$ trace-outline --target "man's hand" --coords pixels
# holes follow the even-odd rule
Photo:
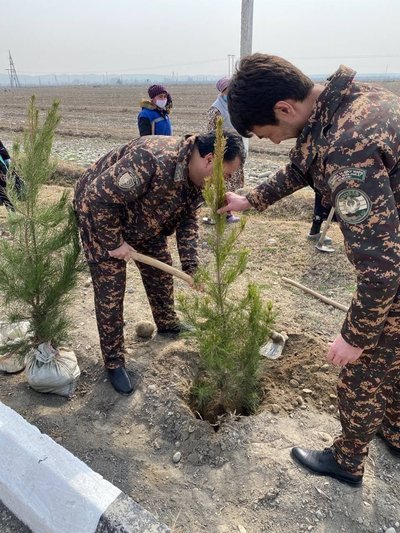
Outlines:
[[[217,212],[220,214],[230,211],[243,211],[247,209],[251,208],[251,205],[245,196],[241,196],[231,192],[227,192],[225,196],[226,205],[220,208]]]
[[[355,347],[346,342],[341,335],[338,335],[334,341],[331,345],[327,355],[327,360],[336,365],[343,366],[347,364],[355,361],[362,355],[363,349],[361,348]]]
[[[114,258],[125,260],[127,263],[132,256],[132,252],[136,251],[128,244],[124,241],[122,245],[116,249],[109,251],[109,255]]]

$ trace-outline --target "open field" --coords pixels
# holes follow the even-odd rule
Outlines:
[[[250,215],[241,243],[251,250],[248,269],[236,285],[235,291],[242,292],[249,280],[260,283],[264,299],[272,300],[278,313],[276,328],[290,334],[283,358],[274,362],[265,362],[263,373],[264,402],[256,415],[239,419],[233,417],[216,433],[206,422],[196,419],[187,407],[188,392],[196,363],[196,350],[193,344],[183,340],[170,341],[156,336],[149,341],[141,341],[134,334],[135,322],[152,318],[137,269],[132,265],[129,270],[125,308],[127,367],[137,376],[138,390],[129,398],[116,395],[105,378],[98,343],[91,288],[87,274],[82,276],[71,311],[75,324],[70,343],[78,358],[82,373],[76,394],[70,402],[61,397],[41,395],[29,389],[23,374],[9,376],[0,374],[0,399],[72,452],[170,526],[175,533],[210,532],[271,533],[313,531],[319,533],[378,533],[400,522],[400,464],[388,454],[381,443],[373,442],[362,489],[353,489],[329,479],[313,477],[294,465],[289,456],[290,447],[297,444],[320,448],[328,445],[339,429],[335,386],[338,370],[326,364],[325,355],[329,343],[338,334],[344,313],[283,284],[282,276],[292,278],[344,304],[348,304],[355,287],[355,273],[345,257],[342,236],[335,223],[329,232],[336,250],[335,254],[320,254],[306,239],[312,214],[313,192],[303,190],[277,204],[264,213]],[[0,137],[9,147],[23,127],[29,95],[35,91],[41,109],[47,109],[54,98],[62,100],[62,118],[55,145],[55,155],[62,160],[87,165],[112,148],[137,135],[136,120],[139,98],[145,94],[145,87],[61,87],[0,91]],[[175,106],[172,118],[175,134],[204,130],[206,111],[217,93],[212,86],[170,86]],[[261,171],[273,171],[286,162],[291,140],[279,146],[252,138],[246,170],[246,187],[254,185]],[[210,256],[206,238],[210,228],[201,227],[201,259],[206,262]],[[63,186],[48,186],[43,192],[43,200],[59,196]],[[0,230],[4,230],[5,211],[0,207]],[[171,459],[178,449],[183,457],[177,465]],[[176,281],[176,291],[189,291],[182,282]],[[390,89],[400,94],[400,83],[392,83]],[[171,238],[175,265],[179,266],[174,242]]]
[[[24,88],[13,92],[6,90],[0,91],[0,138],[5,142],[11,142],[17,132],[21,132],[25,121],[27,104],[31,95],[35,93],[39,108],[43,110],[48,108],[55,98],[61,102],[62,121],[58,130],[58,137],[55,144],[55,155],[61,159],[73,161],[85,165],[89,164],[114,147],[137,136],[137,117],[140,99],[147,95],[146,87],[138,86],[106,87],[83,87]],[[169,87],[173,96],[174,108],[171,118],[175,136],[197,131],[203,131],[206,127],[206,111],[217,96],[217,91],[212,85]],[[293,142],[289,142],[283,147],[273,147],[269,154],[276,156],[286,155]],[[266,148],[257,138],[252,141],[254,156],[259,152],[266,155]]]

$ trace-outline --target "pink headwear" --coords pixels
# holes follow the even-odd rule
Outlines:
[[[216,86],[217,90],[221,93],[229,86],[230,82],[230,78],[226,76],[217,81]]]

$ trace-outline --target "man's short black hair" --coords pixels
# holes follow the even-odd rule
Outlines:
[[[235,160],[238,156],[242,164],[244,164],[246,157],[246,153],[242,138],[236,132],[223,130],[223,135],[226,139],[226,143],[224,155],[224,161],[229,162]],[[214,152],[214,148],[216,136],[216,132],[213,131],[206,134],[198,135],[195,141],[195,145],[198,149],[201,157],[204,157],[208,154]]]
[[[230,82],[228,94],[228,110],[233,127],[244,137],[250,137],[253,126],[273,125],[277,123],[274,110],[275,104],[282,100],[292,99],[296,101],[302,101],[309,95],[314,83],[296,67],[289,62],[277,56],[257,53],[243,58],[240,62],[236,72]]]

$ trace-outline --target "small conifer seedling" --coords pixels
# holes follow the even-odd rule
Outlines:
[[[25,355],[30,348],[45,342],[57,347],[67,334],[69,323],[66,313],[68,297],[76,283],[80,262],[78,234],[74,215],[68,193],[64,192],[58,201],[50,202],[38,196],[43,186],[55,170],[51,158],[51,152],[55,131],[60,119],[58,111],[58,103],[54,102],[43,123],[39,122],[39,113],[33,96],[30,102],[22,146],[14,144],[11,173],[14,169],[24,180],[23,192],[17,195],[11,184],[6,189],[15,209],[7,214],[7,228],[10,234],[9,238],[0,240],[0,289],[7,318],[10,323],[26,320],[30,323],[28,337],[1,348],[3,352],[8,351]]]
[[[194,337],[198,344],[200,357],[200,370],[195,379],[191,392],[193,408],[203,418],[215,423],[219,417],[229,413],[246,414],[254,413],[260,402],[260,367],[262,363],[259,351],[271,330],[274,318],[271,301],[265,304],[261,300],[260,290],[256,284],[250,282],[244,295],[239,297],[233,285],[239,276],[245,271],[249,252],[238,247],[237,241],[246,224],[244,217],[233,227],[227,225],[225,215],[219,215],[217,211],[224,203],[225,193],[225,186],[223,174],[223,159],[225,144],[222,128],[222,121],[218,121],[216,131],[216,142],[214,156],[213,174],[207,181],[204,192],[204,196],[215,224],[211,227],[208,242],[214,259],[208,265],[200,267],[194,280],[203,287],[203,292],[179,295],[180,309],[186,322],[193,327],[188,335]]]

